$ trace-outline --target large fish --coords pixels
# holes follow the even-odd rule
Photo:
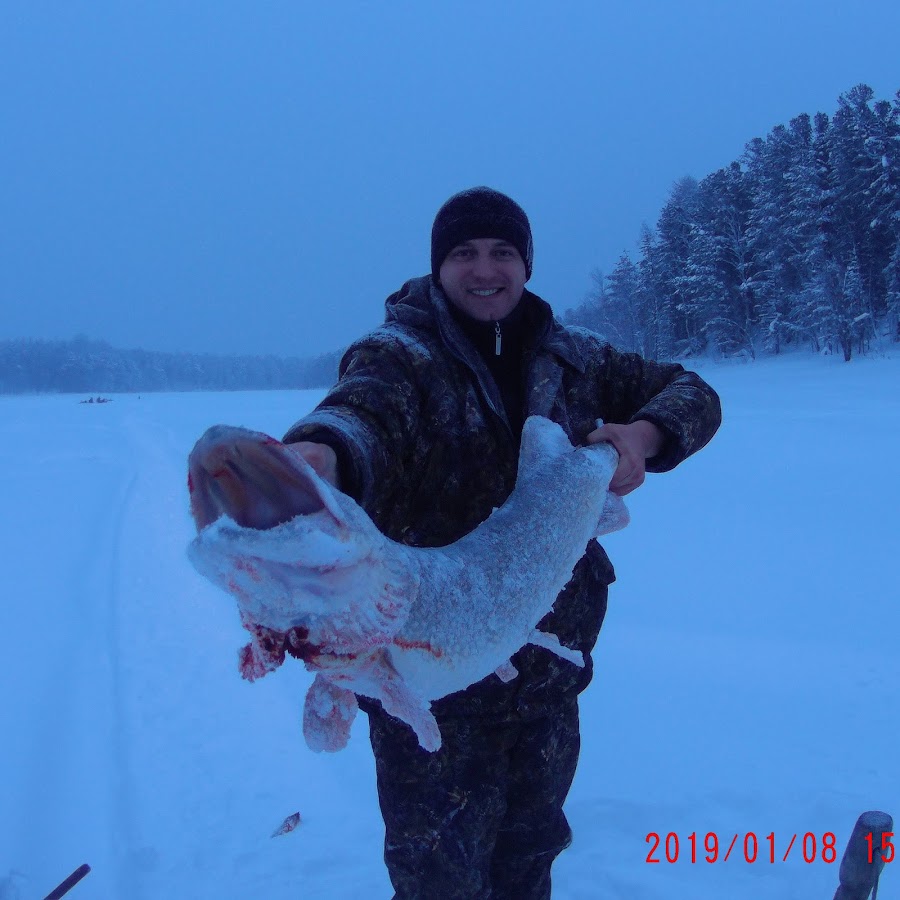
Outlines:
[[[561,428],[545,418],[530,417],[523,429],[516,486],[504,505],[459,541],[442,548],[413,548],[387,539],[355,501],[323,480],[295,450],[266,435],[228,426],[214,426],[199,439],[188,460],[191,509],[199,532],[189,547],[189,557],[197,570],[236,597],[243,625],[253,637],[240,654],[242,676],[253,680],[280,666],[288,652],[317,674],[304,702],[304,736],[313,750],[338,750],[345,745],[358,708],[355,693],[380,700],[387,712],[409,724],[426,750],[437,750],[442,739],[429,702],[473,684],[492,673],[507,681],[517,676],[509,657],[528,642],[545,648],[580,667],[585,664],[581,653],[562,646],[555,635],[535,629],[567,582],[589,539],[626,526],[629,517],[621,499],[607,491],[619,457],[607,442],[574,449]]]

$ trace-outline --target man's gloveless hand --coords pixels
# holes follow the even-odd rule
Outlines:
[[[337,462],[337,456],[333,448],[325,444],[307,441],[302,441],[285,445],[291,450],[297,453],[306,461],[321,478],[340,490]]]
[[[641,485],[645,479],[645,460],[658,454],[664,444],[664,434],[657,426],[647,420],[639,420],[631,424],[606,424],[590,433],[586,439],[589,444],[609,441],[619,453],[619,463],[610,483],[609,490],[620,496],[626,495]]]

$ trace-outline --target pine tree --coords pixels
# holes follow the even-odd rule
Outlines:
[[[893,108],[887,101],[877,102],[874,106],[871,132],[868,136],[865,145],[870,181],[867,191],[869,215],[869,236],[873,262],[875,314],[882,312],[881,304],[887,296],[887,271],[900,231],[900,91]]]
[[[615,343],[621,349],[644,354],[644,340],[638,308],[638,289],[637,268],[627,253],[623,252],[607,280],[606,314],[604,318],[604,323],[609,333],[616,335]]]
[[[706,345],[704,331],[706,298],[698,292],[699,285],[696,272],[692,271],[691,260],[697,233],[698,184],[694,178],[683,178],[674,186],[669,199],[661,212],[657,228],[658,236],[658,265],[659,287],[670,298],[672,314],[673,351],[678,356],[689,356],[702,352]]]
[[[567,324],[576,325],[590,329],[601,335],[605,339],[612,342],[610,335],[605,332],[602,322],[607,296],[605,277],[601,270],[595,269],[591,274],[593,287],[588,293],[583,302],[576,307],[567,311],[563,317],[563,322]]]
[[[766,335],[766,348],[777,353],[790,326],[790,309],[785,307],[785,296],[782,290],[782,216],[787,204],[784,176],[789,161],[785,128],[779,125],[765,140],[757,138],[748,143],[744,159],[752,201],[747,231],[747,238],[754,271],[752,286],[755,299],[759,307],[761,324]]]
[[[887,286],[886,307],[888,327],[888,332],[894,342],[900,342],[900,240],[895,245],[892,258],[887,273]]]
[[[817,235],[823,197],[817,183],[816,159],[809,116],[801,115],[792,120],[789,128],[777,125],[764,141],[755,140],[749,144],[745,158],[752,199],[748,236],[755,271],[754,288],[767,349],[777,353],[805,330],[801,320],[800,299],[810,280],[808,252]]]
[[[839,107],[833,119],[831,151],[834,173],[835,207],[840,230],[834,233],[841,236],[835,257],[841,265],[849,268],[854,252],[859,264],[863,304],[873,317],[884,311],[885,293],[884,272],[890,260],[893,242],[889,218],[892,200],[878,188],[885,180],[885,160],[889,161],[891,134],[896,124],[889,106],[880,105],[878,114],[870,105],[875,93],[862,83],[839,97]]]
[[[705,333],[710,342],[726,355],[741,353],[756,358],[755,336],[758,320],[754,285],[754,265],[748,238],[750,199],[744,174],[738,164],[734,163],[728,168],[719,171],[701,181],[699,211],[692,257],[692,267],[696,274],[698,287],[705,291],[707,298]]]
[[[827,288],[831,309],[827,322],[829,343],[833,347],[842,351],[845,361],[851,361],[855,341],[861,352],[871,334],[872,318],[864,300],[863,287],[858,258],[854,250],[851,254],[850,263],[842,273],[833,261],[827,266],[828,282]]]
[[[640,244],[641,257],[637,267],[637,288],[638,304],[642,317],[644,336],[644,345],[646,356],[654,360],[671,358],[673,352],[672,329],[672,312],[671,303],[660,282],[659,270],[660,266],[660,254],[653,233],[645,224],[642,229]]]

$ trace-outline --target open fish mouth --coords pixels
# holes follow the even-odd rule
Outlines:
[[[192,515],[199,531],[225,515],[241,527],[265,530],[278,526],[300,515],[308,515],[327,510],[334,516],[335,510],[329,498],[324,495],[321,482],[303,460],[289,447],[271,438],[227,426],[212,426],[199,440],[190,455],[188,481]]]

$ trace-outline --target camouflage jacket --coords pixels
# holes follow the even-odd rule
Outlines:
[[[414,546],[439,546],[451,543],[473,529],[508,498],[516,479],[519,437],[511,428],[496,385],[482,358],[450,314],[444,294],[427,276],[409,281],[386,301],[386,323],[351,346],[341,361],[338,381],[318,407],[289,430],[284,441],[314,440],[329,444],[337,452],[343,489],[360,503],[389,538]],[[612,424],[645,419],[659,426],[667,437],[662,453],[647,462],[648,472],[667,471],[706,444],[717,430],[721,416],[718,396],[700,377],[678,365],[649,362],[636,355],[618,352],[592,331],[560,325],[546,302],[526,290],[529,340],[523,358],[526,415],[539,414],[560,424],[574,444],[582,444],[598,418]],[[600,544],[591,540],[570,581],[539,628],[557,634],[563,644],[591,654],[605,610],[606,586],[614,580],[614,571]],[[591,665],[583,671],[543,650],[528,646],[514,658],[521,677],[504,686],[495,676],[435,704],[435,711],[477,713],[502,697],[529,691],[536,695],[583,689],[591,678]]]

